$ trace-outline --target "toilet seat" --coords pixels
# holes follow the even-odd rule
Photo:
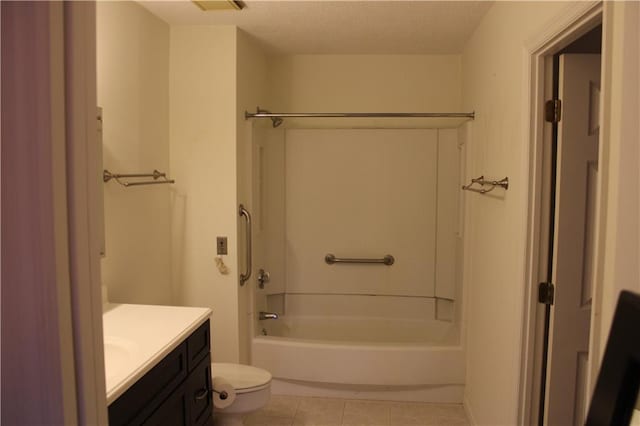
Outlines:
[[[240,394],[258,391],[269,387],[272,378],[271,374],[267,371],[256,367],[245,365],[229,363],[212,363],[212,376],[224,378],[236,390],[236,394]]]

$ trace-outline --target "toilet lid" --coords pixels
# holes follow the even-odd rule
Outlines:
[[[245,365],[229,363],[212,363],[212,376],[224,378],[228,382],[235,388],[238,393],[255,388],[262,387],[269,384],[272,378],[271,374],[267,371],[256,367]]]

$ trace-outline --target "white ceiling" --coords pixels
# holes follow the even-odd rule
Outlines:
[[[241,11],[202,11],[189,0],[179,1],[140,1],[142,5],[163,20],[172,25],[235,25],[249,33],[271,51],[284,54],[435,54],[460,53],[468,39],[491,5],[489,1],[407,1],[403,0],[385,1],[331,1],[319,0],[313,1],[293,0],[285,1],[263,0],[245,0],[246,8]]]

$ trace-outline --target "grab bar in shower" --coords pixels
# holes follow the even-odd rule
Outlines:
[[[382,259],[360,258],[338,258],[331,254],[327,254],[325,257],[325,262],[330,265],[337,263],[363,264],[383,264],[389,266],[394,264],[395,258],[391,255],[385,255]]]
[[[240,274],[240,286],[243,286],[246,281],[251,277],[252,269],[252,254],[251,217],[250,213],[246,210],[242,204],[240,204],[239,209],[239,215],[245,217],[246,221],[246,271],[244,274]]]

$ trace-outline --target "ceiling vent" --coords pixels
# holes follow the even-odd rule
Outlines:
[[[234,0],[216,0],[202,1],[192,0],[201,10],[205,11],[228,10],[240,10],[244,8],[244,4],[240,1]]]

